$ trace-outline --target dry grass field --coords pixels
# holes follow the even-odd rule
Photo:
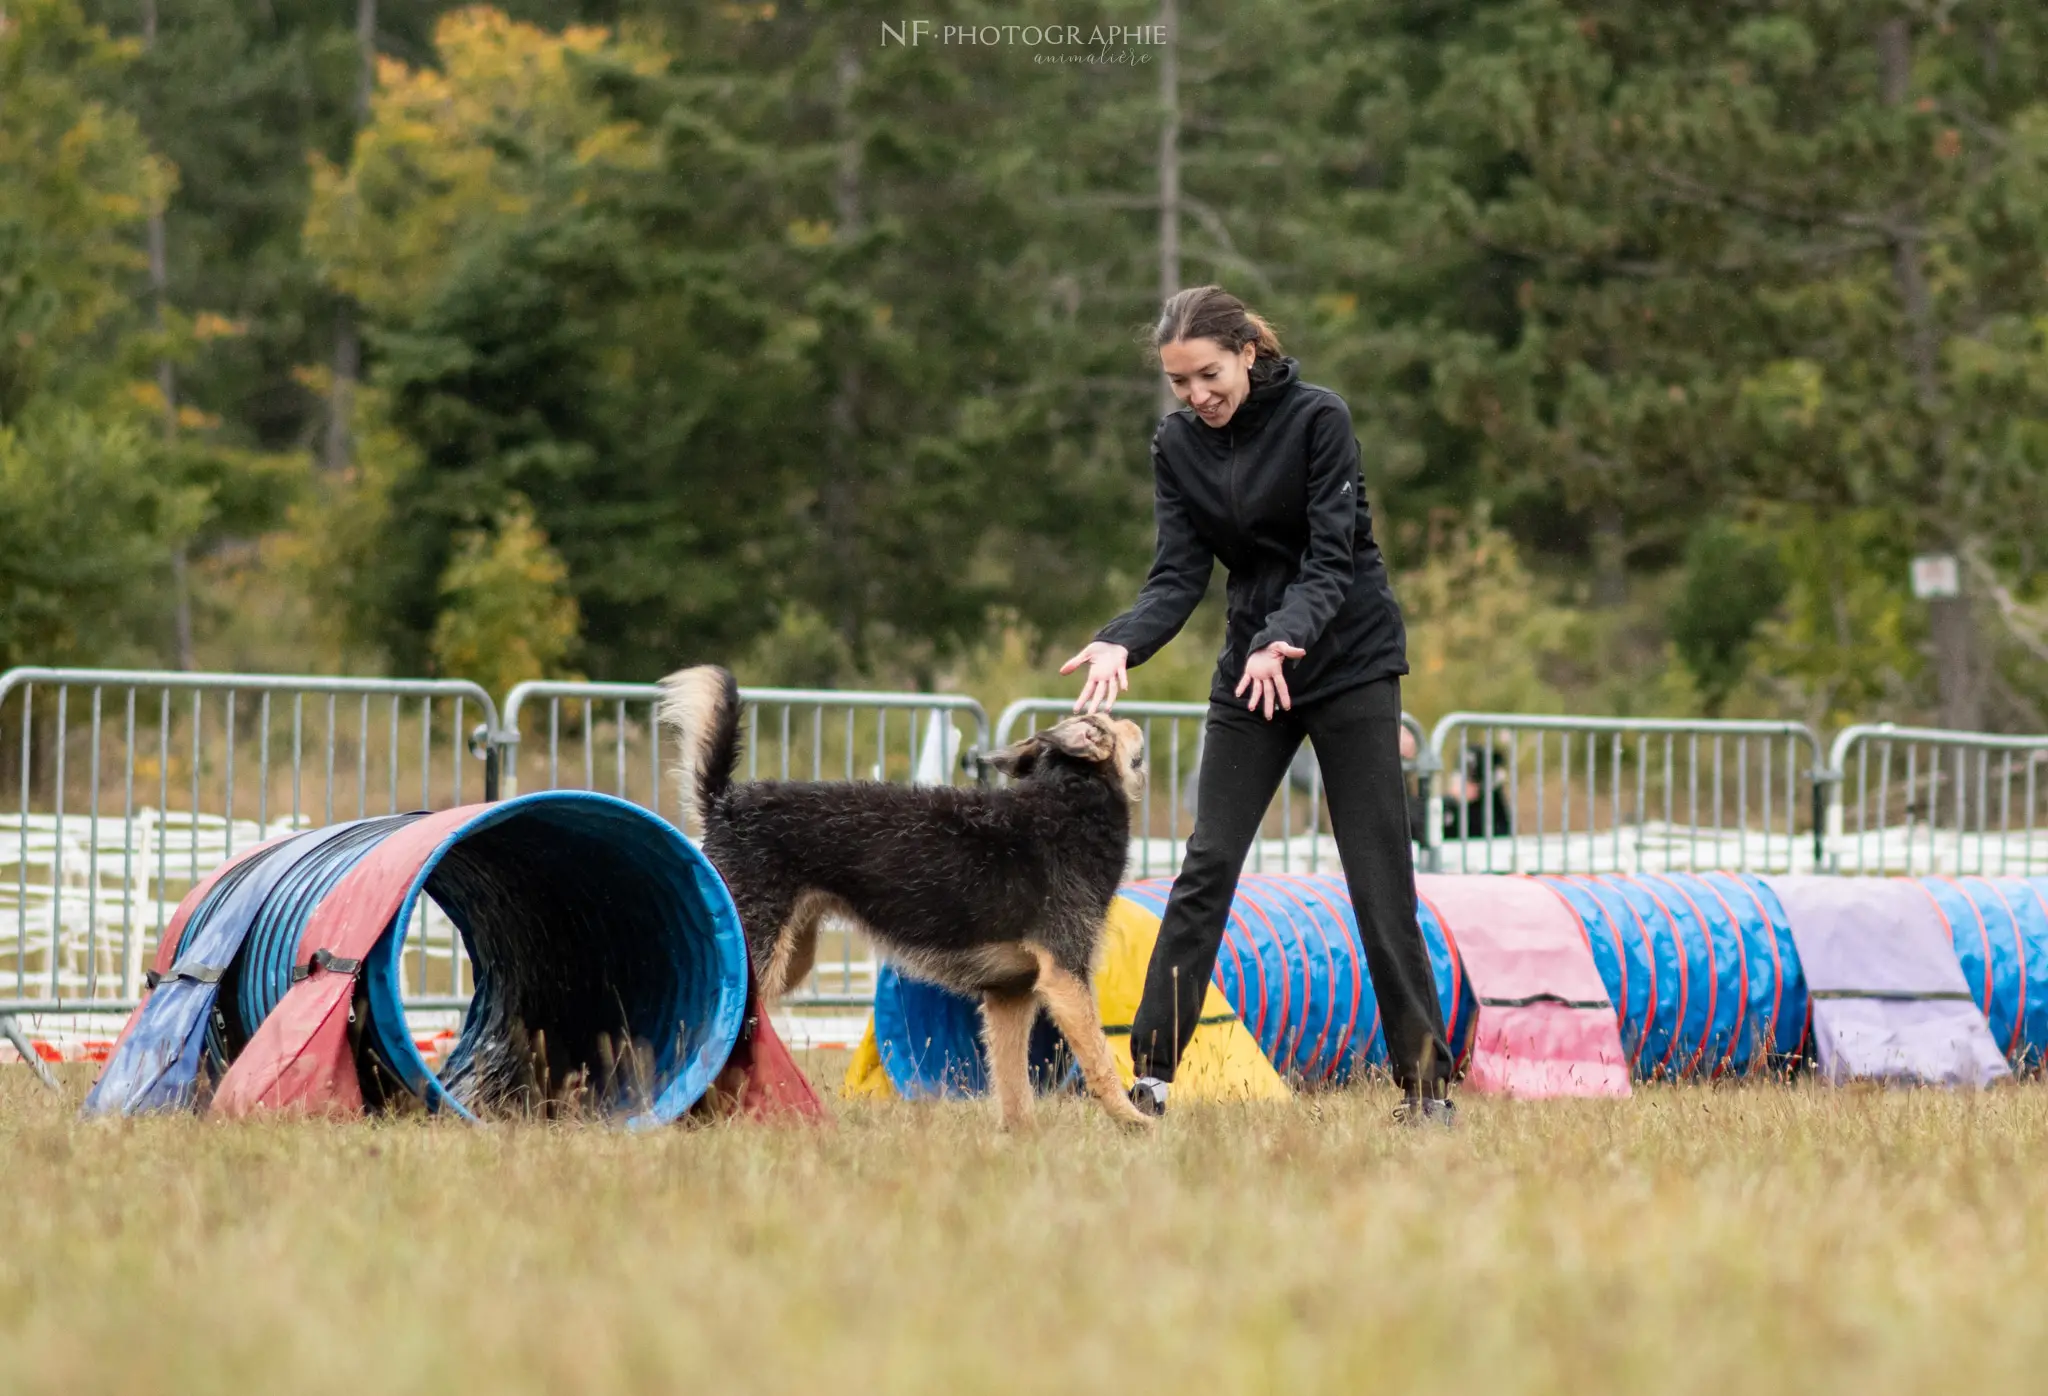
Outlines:
[[[1392,1094],[1371,1088],[1263,1109],[1182,1109],[1155,1138],[1129,1138],[1079,1102],[1053,1102],[1030,1137],[1001,1138],[979,1107],[836,1104],[832,1130],[729,1125],[640,1137],[581,1127],[148,1121],[82,1124],[61,1104],[12,1067],[0,1072],[0,1389],[11,1393],[1184,1392],[1890,1392],[2040,1390],[2048,1359],[2048,1090],[2019,1087],[1984,1096],[1760,1087],[1647,1090],[1628,1102],[1511,1103],[1468,1098],[1457,1133],[1402,1132],[1385,1123]]]

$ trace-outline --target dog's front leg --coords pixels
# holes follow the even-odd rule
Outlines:
[[[1032,1091],[1029,1076],[1029,1040],[1038,1005],[1029,991],[1019,995],[983,994],[982,1005],[984,1040],[988,1066],[1004,1129],[1028,1126],[1032,1116]]]
[[[1112,1051],[1103,1030],[1092,987],[1080,977],[1056,964],[1048,952],[1032,947],[1040,962],[1040,974],[1036,988],[1080,1065],[1087,1087],[1114,1120],[1140,1127],[1150,1127],[1154,1121],[1140,1113],[1124,1091]]]

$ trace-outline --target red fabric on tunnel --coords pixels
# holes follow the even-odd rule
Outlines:
[[[274,1109],[322,1113],[359,1113],[364,1105],[348,1033],[348,1012],[357,977],[316,968],[284,996],[225,1074],[211,1104],[210,1113],[233,1117]],[[430,815],[391,833],[349,872],[308,918],[295,958],[302,968],[320,948],[342,959],[364,960],[397,914],[420,867],[449,834],[490,807],[471,804]]]
[[[1525,1097],[1574,1096],[1626,1096],[1631,1093],[1628,1061],[1621,1044],[1616,1014],[1576,917],[1558,892],[1531,879],[1513,875],[1417,875],[1418,893],[1427,897],[1454,938],[1479,1009],[1466,1084],[1473,1090]]]
[[[714,1116],[733,1115],[756,1119],[794,1118],[816,1123],[830,1122],[821,1101],[761,1007],[750,969],[746,1019],[719,1083],[720,1089],[706,1093],[690,1113]]]

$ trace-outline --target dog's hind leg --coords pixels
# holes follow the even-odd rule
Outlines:
[[[808,889],[795,898],[767,941],[764,962],[759,965],[760,989],[765,1004],[773,1005],[811,973],[816,955],[819,924],[825,915],[840,907],[838,900]]]
[[[1088,1089],[1113,1119],[1140,1127],[1150,1127],[1152,1120],[1140,1113],[1126,1094],[1101,1022],[1092,987],[1081,977],[1058,965],[1047,950],[1030,946],[1041,965],[1036,989],[1079,1063]]]
[[[981,1004],[986,1055],[1002,1126],[1007,1129],[1029,1125],[1032,1115],[1032,1091],[1029,1075],[1029,1042],[1038,1004],[1029,991],[1014,996],[985,992]]]

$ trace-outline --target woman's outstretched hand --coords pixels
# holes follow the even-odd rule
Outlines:
[[[1281,709],[1291,711],[1291,701],[1282,666],[1284,660],[1303,658],[1305,650],[1291,645],[1284,641],[1276,641],[1250,656],[1235,691],[1237,696],[1244,696],[1249,687],[1248,710],[1261,710],[1267,721],[1272,718],[1276,698]]]
[[[1089,666],[1086,682],[1074,706],[1074,712],[1106,711],[1112,707],[1118,694],[1128,690],[1127,647],[1095,640],[1063,665],[1060,671],[1064,676],[1084,664]]]

